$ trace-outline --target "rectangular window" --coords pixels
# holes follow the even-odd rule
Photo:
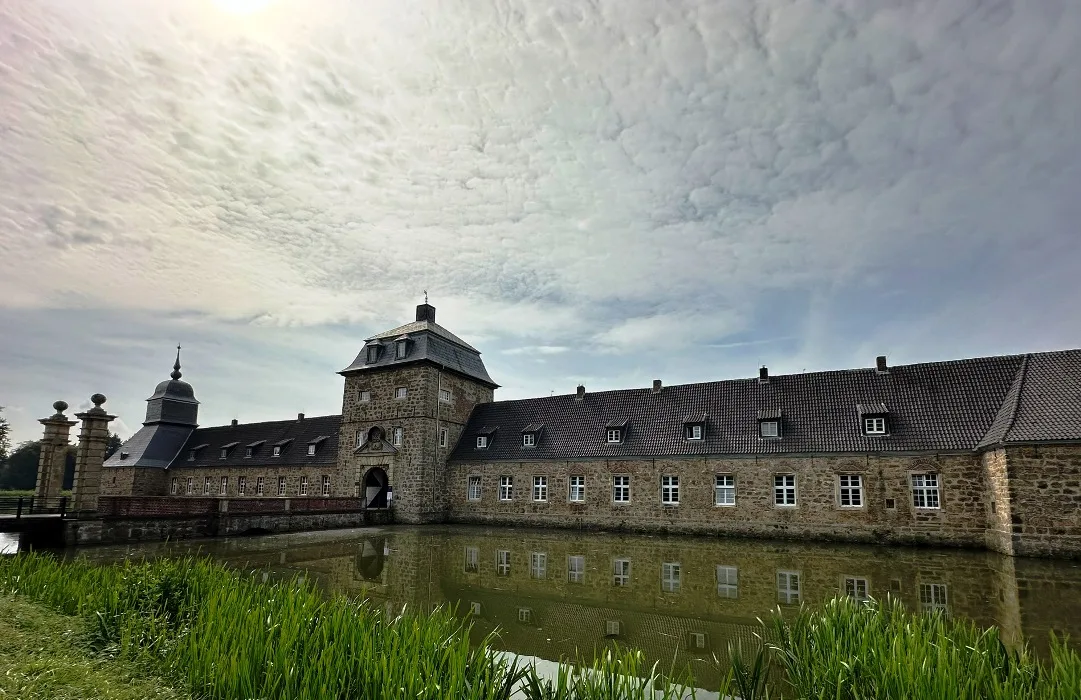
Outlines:
[[[245,454],[244,456],[247,460],[247,458],[251,458],[253,454],[253,448],[249,446],[245,448]]]
[[[282,476],[278,476],[278,496],[284,496],[286,492],[286,477]]]
[[[256,495],[260,497],[264,495],[264,477],[259,476],[256,480]]]
[[[843,474],[839,476],[839,503],[842,508],[858,508],[862,507],[862,477],[858,475]]]
[[[661,477],[661,500],[663,505],[679,505],[679,476],[667,475]]]
[[[760,436],[764,438],[774,438],[779,436],[779,425],[778,421],[760,421]]]
[[[606,620],[606,627],[605,625],[606,636],[612,637],[621,635],[621,622],[618,620]]]
[[[736,500],[735,480],[734,475],[729,475],[719,474],[715,476],[715,506],[735,506]]]
[[[465,549],[465,558],[464,571],[467,573],[479,573],[479,548],[474,546],[467,546]]]
[[[534,433],[524,433],[522,437],[523,439],[523,447],[535,447],[535,437],[536,437]]]
[[[947,588],[946,584],[937,584],[933,583],[927,584],[921,583],[919,586],[919,596],[921,609],[926,612],[935,612],[948,613],[948,608]]]
[[[570,555],[567,560],[567,572],[568,581],[572,583],[583,583],[585,570],[585,557],[581,555]]]
[[[394,344],[396,345],[395,352],[395,359],[402,359],[406,357],[407,351],[407,341],[399,341]]]
[[[221,477],[220,484],[220,488],[219,495],[226,495],[227,493],[228,481],[228,477]]]
[[[716,569],[717,591],[719,597],[733,599],[738,598],[738,567],[717,565]]]
[[[687,439],[694,440],[702,440],[702,424],[693,424],[688,426]]]
[[[224,448],[222,448],[219,455],[219,459],[223,460],[227,458],[228,453],[228,449]]]
[[[204,477],[204,487],[203,491],[204,495],[209,495],[211,487],[211,477],[207,476],[208,477]]]
[[[534,579],[546,579],[546,569],[547,555],[543,552],[531,552],[530,557],[530,577]]]
[[[932,509],[938,509],[940,506],[938,474],[930,473],[928,474],[915,474],[911,475],[912,483],[913,504],[915,508]]]
[[[846,596],[861,601],[869,600],[869,587],[867,578],[853,577],[844,577],[844,592]]]
[[[870,417],[864,419],[864,429],[866,434],[871,435],[880,435],[886,433],[886,419],[883,417]]]
[[[442,402],[449,403],[452,399],[452,395],[450,390],[446,389],[439,389],[439,400]]]
[[[272,456],[275,457],[280,457],[281,455],[281,446],[274,446],[272,450]]]
[[[607,431],[607,443],[619,443],[621,440],[621,430],[617,428],[609,428]]]
[[[613,562],[613,586],[620,587],[625,587],[630,585],[631,579],[631,561],[628,559],[615,559]]]
[[[500,482],[499,501],[511,501],[513,497],[513,476],[500,476]]]
[[[568,500],[571,502],[585,502],[585,477],[581,475],[569,476],[569,487]]]
[[[546,476],[533,476],[533,500],[538,502],[547,501],[547,495],[548,489]]]
[[[175,496],[178,492],[179,488],[178,478],[173,477],[171,480],[170,493]]]
[[[307,446],[307,456],[314,456],[316,453],[317,445],[313,443]]]
[[[194,450],[190,450],[187,457],[188,461],[194,461],[196,458],[196,451]]]
[[[630,486],[630,475],[617,475],[613,477],[613,503],[629,503],[631,495]]]
[[[681,568],[679,563],[662,563],[662,574],[661,587],[663,592],[679,592],[681,588]]]
[[[242,496],[246,495],[246,477],[242,476],[238,477],[237,484],[237,491],[238,495]]]
[[[468,476],[467,493],[467,499],[471,501],[477,501],[481,500],[481,476]]]
[[[795,475],[774,475],[774,493],[775,505],[780,506],[796,506],[796,479]]]
[[[486,449],[488,445],[488,436],[477,436],[476,441],[476,445],[478,449]]]
[[[402,446],[404,437],[404,429],[401,427],[395,427],[393,431],[393,446]]]
[[[800,576],[799,572],[789,571],[777,571],[777,594],[779,602],[785,604],[798,604],[800,601]]]
[[[363,430],[357,428],[355,435],[355,445],[357,448],[361,447],[364,443],[365,434]]]
[[[504,577],[509,576],[511,565],[510,551],[506,550],[498,550],[496,553],[496,575]]]
[[[186,495],[193,495],[193,477],[188,477],[186,481]]]
[[[308,493],[308,481],[306,476],[302,476],[300,480],[300,485],[297,493],[301,496],[306,496]]]
[[[325,497],[330,496],[331,480],[329,475],[322,475],[321,480],[321,495]]]
[[[532,623],[533,619],[533,613],[532,609],[528,608],[518,608],[518,621],[521,623]]]
[[[403,399],[407,397],[408,392],[407,387],[398,387],[395,389],[394,398],[397,399]]]
[[[439,447],[446,448],[448,443],[448,428],[440,428],[439,437]]]
[[[368,390],[362,390],[359,394],[359,401],[363,403],[367,403],[371,401],[371,392]]]

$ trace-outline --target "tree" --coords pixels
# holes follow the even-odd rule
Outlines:
[[[10,426],[8,422],[2,415],[3,407],[0,405],[0,470],[2,470],[6,462],[7,457],[11,447],[10,442]]]
[[[107,459],[113,455],[121,446],[123,442],[119,435],[116,433],[112,433],[107,440],[104,458]]]
[[[0,489],[31,490],[35,488],[37,471],[41,446],[40,441],[27,441],[21,443],[9,454],[4,467],[0,472]]]

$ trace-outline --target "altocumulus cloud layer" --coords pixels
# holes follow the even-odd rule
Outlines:
[[[174,340],[184,340],[186,375],[196,385],[206,424],[339,410],[340,382],[332,373],[349,363],[366,334],[408,320],[423,288],[431,291],[442,322],[480,347],[504,398],[569,391],[581,379],[594,389],[752,375],[761,361],[777,372],[866,365],[880,352],[904,362],[1081,345],[1081,319],[1075,305],[1081,270],[1081,4],[1074,1],[602,0],[591,2],[336,0],[37,0],[0,3],[0,395],[20,439],[32,437],[51,400],[106,392],[123,432],[142,418],[141,400],[168,370]]]

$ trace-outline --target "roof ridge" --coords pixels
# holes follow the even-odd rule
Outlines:
[[[1025,354],[1018,372],[1016,379],[1018,383],[1018,388],[1010,414],[1009,423],[1006,429],[1002,434],[1001,443],[1005,443],[1009,440],[1009,436],[1015,425],[1019,411],[1029,362],[1030,354]]]
[[[341,418],[343,414],[328,414],[320,416],[307,416],[301,421],[296,418],[264,421],[258,421],[246,423],[238,423],[234,425],[229,424],[209,426],[200,426],[194,429],[198,431],[222,428],[233,428],[248,427],[260,425],[265,425],[295,423],[320,420],[322,419]]]

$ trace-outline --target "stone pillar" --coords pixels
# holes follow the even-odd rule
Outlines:
[[[45,428],[41,446],[34,499],[55,499],[61,496],[70,429],[77,422],[71,421],[62,412],[69,407],[65,401],[57,401],[52,405],[57,412],[52,416],[39,421]]]
[[[103,394],[94,394],[91,399],[95,406],[88,411],[75,415],[82,421],[76,458],[75,475],[73,490],[73,511],[80,513],[96,513],[98,496],[100,492],[104,456],[109,436],[108,424],[116,417],[108,414],[100,406],[107,400]]]

